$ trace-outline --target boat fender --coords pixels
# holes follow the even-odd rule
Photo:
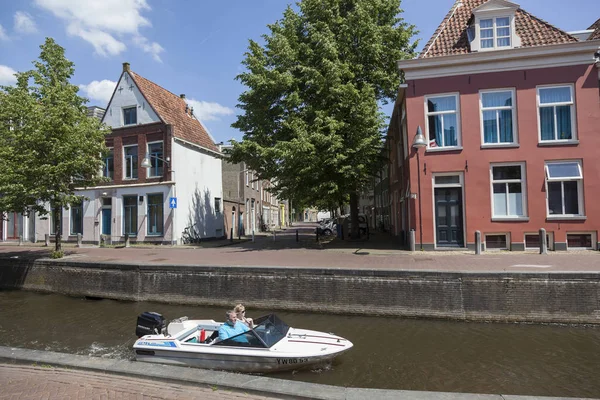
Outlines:
[[[199,335],[199,342],[202,343],[206,340],[206,333],[205,329],[201,329],[201,331]]]

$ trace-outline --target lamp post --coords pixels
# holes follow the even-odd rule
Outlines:
[[[177,198],[176,193],[176,183],[174,177],[175,171],[171,170],[170,158],[168,157],[164,159],[155,155],[151,155],[147,152],[141,163],[142,168],[148,169],[152,168],[151,158],[154,158],[163,162],[166,163],[169,168],[169,172],[173,173],[173,197]],[[172,246],[175,242],[175,216],[176,208],[172,208],[173,217],[172,220],[172,231],[171,238]]]
[[[419,229],[420,249],[422,252],[423,248],[423,240],[422,217],[422,208],[421,193],[420,164],[419,149],[427,146],[427,143],[423,134],[420,126],[417,127],[417,132],[413,140],[412,145],[413,149],[416,151],[417,159],[417,167],[418,187],[418,191],[419,215]]]

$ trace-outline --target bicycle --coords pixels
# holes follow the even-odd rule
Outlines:
[[[201,237],[200,235],[193,226],[189,226],[184,229],[184,230],[182,234],[182,242],[185,244],[191,244],[200,243],[201,241]]]

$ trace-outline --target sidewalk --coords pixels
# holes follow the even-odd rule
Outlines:
[[[342,241],[330,237],[318,242],[314,233],[314,224],[300,224],[285,230],[277,231],[274,239],[272,233],[256,235],[254,243],[250,240],[229,242],[225,240],[173,247],[169,246],[133,246],[129,248],[102,248],[88,245],[78,249],[69,243],[63,246],[66,255],[65,260],[77,262],[96,262],[122,264],[224,266],[290,267],[354,269],[416,270],[456,272],[600,272],[600,253],[596,251],[550,252],[547,256],[531,252],[488,251],[478,256],[468,251],[412,252],[399,249],[387,235],[373,235],[372,240],[358,242]],[[37,258],[47,257],[52,249],[31,243],[19,246],[15,243],[1,243],[0,248],[0,257]]]
[[[237,392],[220,388],[216,385],[187,385],[99,373],[87,371],[57,368],[48,365],[40,366],[31,366],[0,364],[0,399],[23,400],[106,399],[149,399],[156,400],[160,399],[177,400],[191,399],[238,400],[251,400],[274,399],[279,397],[250,394],[246,392]]]

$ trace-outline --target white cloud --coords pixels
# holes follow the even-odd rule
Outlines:
[[[163,62],[160,57],[160,53],[164,51],[164,49],[161,45],[156,42],[150,43],[147,38],[141,36],[137,36],[133,38],[134,43],[144,51],[151,54],[154,59],[159,62]]]
[[[89,99],[99,101],[101,102],[100,106],[107,106],[117,84],[118,83],[113,81],[107,80],[100,81],[93,81],[86,85],[84,84],[80,84],[79,87],[85,94]]]
[[[194,114],[199,120],[204,121],[216,121],[220,120],[219,116],[233,115],[234,111],[231,109],[214,102],[199,101],[192,99],[188,99],[187,102],[194,110]]]
[[[0,40],[7,40],[9,39],[7,34],[6,33],[5,29],[0,24]]]
[[[24,34],[36,33],[37,29],[36,25],[33,19],[30,14],[21,11],[17,11],[14,16],[14,28],[16,32]]]
[[[17,72],[16,71],[9,67],[4,65],[0,65],[0,85],[10,86],[11,85],[15,84],[17,80],[15,76],[13,75]]]
[[[34,0],[37,5],[51,12],[57,17],[65,21],[68,34],[79,37],[93,45],[96,53],[102,56],[109,56],[118,55],[126,49],[124,38],[133,37],[134,44],[152,55],[154,59],[160,61],[159,55],[164,49],[156,42],[151,43],[139,33],[140,28],[152,26],[150,21],[140,14],[151,9],[145,0]]]

